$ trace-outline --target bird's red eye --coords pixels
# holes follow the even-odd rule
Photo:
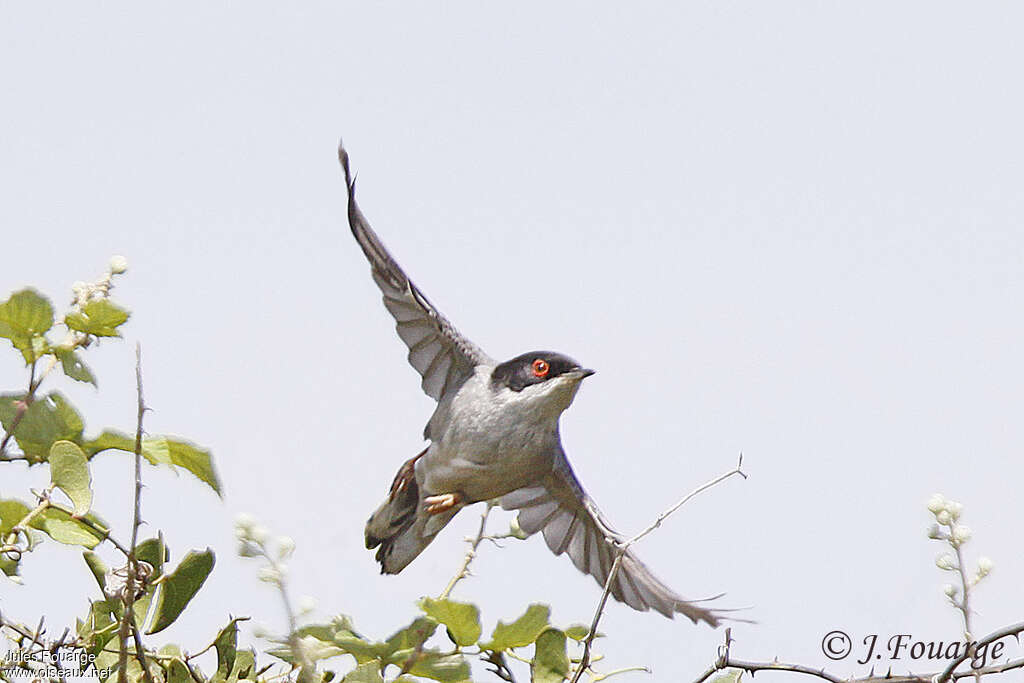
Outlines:
[[[548,363],[542,359],[537,359],[533,361],[532,368],[533,373],[536,377],[543,378],[548,374],[550,367]]]

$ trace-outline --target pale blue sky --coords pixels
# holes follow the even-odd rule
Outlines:
[[[727,591],[723,606],[747,606],[759,624],[735,627],[737,656],[827,664],[818,647],[827,630],[950,639],[959,625],[943,598],[924,503],[936,489],[962,501],[975,534],[967,556],[989,555],[997,568],[975,598],[982,633],[1021,618],[1024,606],[1021,481],[1024,264],[1021,6],[1010,3],[589,3],[443,4],[269,3],[65,3],[3,5],[0,22],[0,221],[4,235],[4,292],[30,283],[63,301],[72,281],[96,276],[114,252],[132,264],[116,296],[134,311],[125,342],[90,352],[102,389],[69,388],[96,428],[133,424],[133,341],[143,345],[150,431],[184,434],[214,449],[228,494],[224,504],[188,478],[147,471],[146,517],[180,556],[190,547],[215,547],[219,563],[206,589],[170,636],[196,650],[234,613],[274,627],[284,623],[276,597],[233,552],[232,519],[243,510],[297,539],[292,591],[315,596],[321,614],[348,612],[366,633],[383,636],[413,617],[415,598],[442,590],[478,517],[464,512],[425,554],[399,577],[381,577],[362,543],[362,526],[402,461],[418,452],[430,408],[348,230],[335,146],[343,136],[359,176],[360,201],[371,222],[417,283],[463,332],[498,359],[541,347],[561,350],[597,370],[562,421],[565,446],[584,484],[620,530],[637,531],[673,500],[746,454],[750,481],[732,481],[691,504],[636,550],[666,582],[688,597]],[[485,550],[456,597],[484,603],[487,628],[537,600],[550,602],[559,624],[588,621],[601,591],[536,539]],[[605,669],[647,663],[660,681],[693,678],[713,660],[721,633],[614,605],[603,622]],[[0,588],[0,609],[64,624],[83,612],[91,580],[73,549],[51,547],[26,565],[26,586]],[[106,455],[94,467],[100,510],[116,523],[126,524],[131,483],[128,463]],[[42,472],[4,479],[3,496],[39,483]],[[0,368],[3,388],[23,382],[9,359]],[[860,669],[831,664],[840,676]]]

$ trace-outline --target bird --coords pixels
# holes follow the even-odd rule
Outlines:
[[[563,450],[559,430],[560,415],[571,405],[584,379],[595,373],[565,354],[540,349],[498,363],[460,333],[413,282],[379,239],[356,202],[355,181],[343,143],[337,148],[348,192],[347,211],[350,230],[369,262],[372,276],[382,295],[384,306],[395,319],[398,335],[408,348],[408,361],[421,376],[421,389],[438,403],[423,432],[427,447],[400,466],[382,504],[372,513],[365,526],[365,547],[375,550],[382,574],[397,574],[411,563],[463,507],[479,502],[496,500],[504,510],[517,511],[519,528],[528,535],[540,532],[554,555],[568,554],[576,568],[604,586],[624,537],[615,531],[580,483]],[[609,592],[617,600],[640,612],[652,609],[670,618],[680,613],[694,622],[718,627],[724,610],[709,609],[677,595],[627,548]]]

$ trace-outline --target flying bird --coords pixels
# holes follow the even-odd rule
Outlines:
[[[372,229],[357,204],[347,151],[338,147],[348,192],[348,219],[352,233],[370,263],[373,278],[383,295],[383,303],[395,320],[398,334],[409,349],[408,360],[422,377],[421,387],[438,404],[423,433],[430,445],[401,466],[384,501],[366,522],[365,539],[385,574],[397,574],[415,559],[464,506],[496,499],[505,510],[518,510],[518,524],[526,534],[541,533],[554,555],[567,553],[576,567],[604,586],[623,537],[614,531],[577,479],[562,448],[559,432],[559,417],[571,404],[583,380],[594,373],[566,355],[550,351],[532,351],[498,363],[456,329],[409,278]],[[682,598],[657,578],[631,551],[625,552],[610,595],[638,611],[655,610],[671,619],[676,613],[716,627],[723,616]]]

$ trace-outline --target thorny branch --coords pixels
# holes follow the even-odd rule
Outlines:
[[[1017,637],[1024,632],[1024,621],[996,631],[975,643],[975,648],[971,648],[958,658],[951,661],[945,670],[936,673],[922,674],[893,675],[891,669],[884,675],[875,675],[873,670],[868,676],[859,678],[841,678],[820,669],[798,664],[777,661],[765,662],[746,661],[733,658],[731,652],[732,640],[730,627],[725,630],[725,643],[719,647],[717,659],[694,683],[703,683],[717,672],[729,669],[739,669],[752,675],[761,671],[781,671],[807,675],[832,683],[945,683],[971,677],[979,677],[1024,668],[1024,658],[966,671],[956,672],[957,668],[971,657],[973,652],[1011,636]]]
[[[437,599],[442,600],[447,599],[455,586],[459,581],[470,575],[469,567],[476,555],[477,550],[480,544],[486,536],[485,534],[486,524],[490,513],[495,504],[495,501],[488,501],[481,516],[481,519],[477,535],[471,539],[467,537],[467,541],[470,545],[459,569],[449,582]]]
[[[120,627],[119,638],[120,646],[118,683],[127,683],[128,634],[133,637],[136,657],[142,669],[142,673],[146,683],[154,683],[148,667],[138,628],[134,618],[134,605],[140,576],[139,565],[136,555],[138,531],[142,523],[141,516],[141,495],[143,486],[141,476],[143,420],[146,410],[143,392],[141,364],[141,346],[136,344],[137,414],[137,425],[134,452],[134,504],[132,530],[128,556],[128,568],[126,580],[122,595],[125,607]]]
[[[736,467],[696,488],[660,514],[654,522],[639,533],[620,544],[618,552],[612,565],[605,583],[604,589],[596,610],[588,633],[584,641],[584,648],[582,656],[570,683],[578,683],[584,672],[589,667],[591,660],[592,643],[596,636],[599,623],[623,558],[629,547],[642,539],[659,527],[666,519],[694,497],[737,474],[746,480],[747,476],[742,470],[743,457],[741,452]]]

